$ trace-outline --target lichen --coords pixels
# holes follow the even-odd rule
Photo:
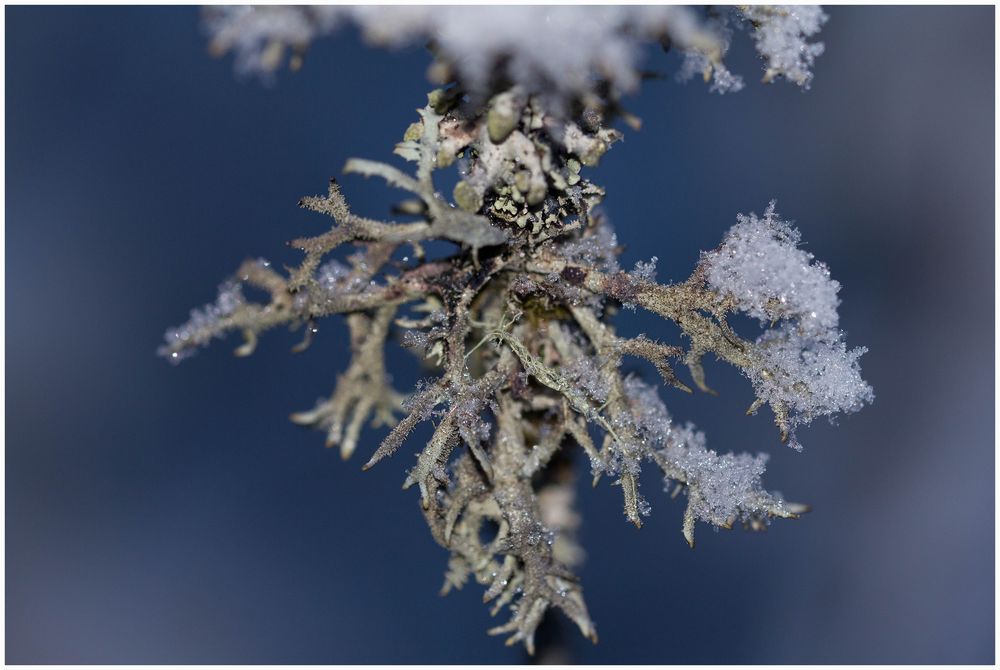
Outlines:
[[[717,250],[707,252],[684,283],[657,284],[655,256],[626,273],[620,266],[618,238],[599,208],[605,192],[587,174],[622,134],[610,125],[626,115],[610,88],[604,97],[575,87],[557,108],[523,82],[497,84],[491,95],[467,96],[461,78],[433,92],[394,150],[413,165],[412,173],[376,161],[351,159],[344,172],[381,179],[407,194],[406,223],[363,218],[351,211],[335,179],[325,194],[304,198],[299,206],[333,219],[327,233],[290,242],[305,255],[299,265],[282,274],[261,260],[248,261],[223,285],[217,302],[193,313],[190,322],[169,332],[160,354],[175,362],[232,330],[244,334],[238,354],[250,354],[259,334],[279,325],[302,329],[306,349],[320,319],[342,313],[350,329],[351,359],[330,397],[292,419],[323,431],[345,459],[361,447],[365,424],[393,426],[363,465],[366,470],[395,454],[418,424],[432,423],[432,435],[406,473],[404,488],[417,487],[422,511],[434,539],[450,553],[443,593],[476,580],[495,613],[509,606],[510,621],[491,630],[534,651],[534,632],[548,609],[561,609],[589,639],[598,639],[574,569],[585,554],[574,537],[580,518],[573,508],[574,452],[579,447],[595,486],[602,478],[621,488],[624,516],[638,527],[652,507],[639,488],[643,466],[653,466],[670,491],[687,499],[680,531],[692,547],[696,521],[727,528],[738,522],[756,531],[773,518],[794,518],[807,508],[766,492],[761,482],[767,457],[709,451],[704,434],[673,419],[653,385],[621,370],[626,356],[643,360],[672,392],[711,392],[700,360],[708,354],[734,366],[751,380],[757,399],[750,411],[770,405],[781,440],[797,445],[795,429],[818,416],[856,411],[873,397],[857,366],[862,349],[847,350],[837,322],[838,288],[826,267],[798,248],[799,234],[769,207],[763,218],[741,217]],[[403,344],[435,371],[409,394],[393,388],[383,354],[393,331],[401,331]],[[616,334],[610,318],[622,306],[647,310],[677,325],[684,338],[671,343]],[[763,332],[755,341],[739,337],[726,321],[735,312],[760,319]],[[455,166],[461,175],[450,201],[435,187],[434,172]],[[452,254],[429,259],[423,245],[434,240],[452,243]],[[327,258],[344,245],[355,248],[347,263]],[[717,74],[722,71],[717,52],[700,51]],[[268,299],[252,302],[240,288],[259,288]],[[693,29],[677,29],[674,36],[693,38]]]

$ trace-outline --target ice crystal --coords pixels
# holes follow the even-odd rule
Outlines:
[[[834,331],[817,334],[804,331],[787,322],[778,328],[765,331],[756,341],[762,357],[762,367],[750,374],[758,396],[772,403],[782,403],[792,409],[791,420],[792,426],[807,424],[816,417],[855,412],[874,399],[872,387],[861,378],[859,359],[867,350],[864,346],[848,350],[841,333]]]
[[[415,330],[408,330],[403,333],[401,345],[407,348],[416,350],[423,354],[427,354],[432,342],[431,338],[427,332]]]
[[[811,70],[816,58],[824,52],[823,43],[811,43],[807,40],[816,35],[828,18],[818,5],[789,5],[779,6],[751,5],[742,10],[753,27],[752,34],[757,52],[766,62],[764,81],[770,81],[777,77],[782,76],[807,89],[813,77]]]
[[[200,308],[191,309],[190,319],[182,325],[167,331],[165,335],[166,343],[157,350],[159,354],[168,358],[171,362],[176,363],[193,355],[198,347],[207,345],[225,329],[225,319],[234,313],[246,301],[243,295],[241,283],[229,280],[219,286],[216,300]]]
[[[602,369],[607,362],[599,357],[582,353],[587,345],[575,341],[574,351],[562,363],[560,368],[562,372],[570,382],[595,401],[604,402],[607,398],[610,391],[609,381]],[[576,339],[566,326],[560,324],[557,327],[564,331],[560,336],[567,339]]]
[[[655,446],[662,444],[668,437],[672,428],[672,424],[669,413],[654,387],[644,381],[635,374],[626,376],[622,383],[625,395],[628,400],[630,413],[629,419],[637,434],[643,442]]]
[[[717,93],[738,92],[745,86],[742,77],[732,73],[718,58],[713,62],[711,54],[697,50],[688,50],[683,52],[683,59],[681,67],[676,76],[678,81],[685,82],[697,76],[711,81],[710,90]],[[729,13],[715,13],[706,20],[706,26],[709,31],[717,36],[720,52],[724,55],[729,49],[732,33],[729,23]]]
[[[729,453],[720,455],[706,447],[706,437],[689,422],[682,427],[674,424],[656,389],[635,376],[629,376],[624,380],[625,392],[629,400],[633,424],[641,438],[644,457],[663,465],[668,485],[681,483],[688,491],[690,513],[698,520],[718,526],[729,526],[736,520],[746,521],[753,518],[766,517],[780,502],[763,489],[761,480],[766,468],[767,456]]]
[[[771,201],[761,218],[754,214],[737,216],[738,223],[730,229],[719,249],[703,254],[707,284],[719,294],[732,297],[743,311],[763,322],[794,316],[805,329],[812,331],[835,328],[838,323],[839,283],[831,278],[827,265],[815,261],[813,255],[799,248],[801,237],[799,231],[780,219],[775,211],[775,202]]]
[[[530,94],[542,94],[552,109],[564,108],[571,99],[593,95],[598,77],[620,92],[634,91],[641,80],[643,45],[658,42],[680,51],[684,58],[679,77],[703,76],[714,92],[738,91],[743,85],[742,79],[728,70],[723,61],[731,38],[727,12],[713,9],[705,19],[692,8],[677,6],[524,6],[515,7],[483,6],[350,6],[298,7],[294,6],[214,7],[209,13],[208,25],[216,52],[234,51],[241,71],[270,73],[283,64],[290,50],[292,67],[297,67],[309,42],[329,34],[346,21],[357,24],[370,42],[387,46],[400,46],[432,40],[441,63],[435,76],[442,80],[454,75],[473,95],[486,96],[498,73]],[[757,50],[768,63],[766,80],[782,75],[801,85],[809,84],[811,63],[822,51],[822,45],[805,42],[817,32],[827,17],[816,7],[748,7],[740,10],[748,18]]]
[[[635,265],[632,274],[633,278],[640,281],[647,282],[656,282],[656,269],[658,261],[658,257],[654,256],[648,261],[638,261]]]
[[[334,294],[345,289],[345,284],[351,273],[349,268],[338,260],[334,259],[329,261],[320,267],[317,272],[317,280],[321,288],[330,294]]]
[[[762,488],[761,479],[765,471],[768,456],[764,454],[731,453],[719,454],[707,448],[705,436],[689,423],[682,427],[673,429],[671,438],[660,454],[684,474],[684,481],[688,483],[689,508],[698,520],[724,528],[737,520],[746,521],[756,517],[766,517],[770,509],[778,504],[778,500]],[[667,474],[668,487],[672,478]]]
[[[618,272],[619,266],[617,258],[619,251],[618,240],[613,228],[604,218],[600,216],[600,222],[588,235],[581,237],[570,237],[557,245],[557,253],[564,257],[571,264],[595,268],[606,273],[613,273]]]
[[[330,32],[339,25],[344,16],[343,8],[334,6],[286,7],[233,6],[213,7],[206,14],[206,26],[212,35],[212,50],[217,53],[235,52],[237,68],[244,73],[269,73],[280,67],[284,60],[286,47],[301,50],[314,40]]]

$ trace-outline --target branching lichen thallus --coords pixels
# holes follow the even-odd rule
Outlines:
[[[303,198],[300,205],[334,220],[329,232],[290,243],[305,254],[301,264],[284,275],[262,260],[248,261],[220,288],[218,301],[192,313],[191,321],[169,332],[160,353],[175,361],[231,330],[242,332],[245,341],[236,354],[250,355],[261,331],[288,325],[303,328],[305,349],[319,319],[335,314],[346,315],[352,355],[331,396],[292,420],[321,429],[346,460],[355,452],[365,423],[392,429],[364,465],[366,470],[395,453],[418,424],[431,421],[434,432],[407,474],[403,488],[418,487],[421,507],[435,540],[451,553],[443,590],[462,587],[470,577],[484,586],[494,614],[509,605],[512,618],[491,631],[534,650],[534,632],[548,608],[559,608],[592,640],[597,636],[573,570],[584,554],[577,544],[572,449],[582,449],[595,484],[604,477],[622,489],[625,517],[639,527],[650,508],[640,491],[640,466],[652,462],[675,495],[686,495],[682,534],[693,545],[696,520],[727,528],[738,522],[757,530],[772,517],[793,518],[806,509],[763,490],[764,456],[716,454],[690,424],[674,424],[653,385],[620,371],[624,357],[643,359],[675,392],[710,391],[701,362],[709,354],[737,367],[752,381],[758,398],[750,412],[769,404],[782,439],[796,445],[795,428],[817,416],[855,410],[872,395],[856,369],[861,350],[847,351],[834,321],[817,323],[817,301],[836,301],[836,285],[823,267],[797,247],[798,235],[769,208],[763,217],[742,217],[718,250],[706,254],[685,283],[665,285],[655,282],[655,259],[628,272],[619,269],[617,237],[598,209],[605,192],[583,175],[621,135],[606,124],[618,108],[610,103],[583,103],[570,118],[545,112],[540,101],[513,88],[478,106],[456,90],[435,90],[394,152],[417,167],[413,175],[385,163],[351,159],[344,172],[380,178],[409,196],[396,207],[410,222],[381,222],[353,214],[334,180],[325,196]],[[747,245],[774,246],[774,262],[817,279],[814,295],[789,295],[778,270],[748,293],[733,293]],[[436,372],[407,395],[390,386],[383,349],[394,332]],[[685,339],[668,345],[644,336],[619,337],[609,318],[621,306],[645,309],[677,324]],[[727,324],[727,314],[738,310],[761,319],[766,329],[756,341],[743,340]],[[433,172],[456,163],[461,177],[448,200],[434,187]],[[423,245],[437,239],[453,243],[453,255],[431,259]],[[261,289],[270,298],[258,303],[244,297],[243,287]],[[346,245],[355,251],[343,261],[326,257]],[[837,373],[842,384],[831,391],[826,380]],[[680,380],[675,365],[687,368],[690,382]]]

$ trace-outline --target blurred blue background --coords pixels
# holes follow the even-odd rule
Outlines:
[[[295,263],[284,241],[324,230],[327,220],[296,208],[298,197],[320,192],[351,155],[385,159],[425,98],[428,55],[420,49],[385,52],[365,47],[351,28],[313,47],[300,73],[282,73],[271,87],[235,76],[231,61],[210,59],[196,8],[13,8],[6,14],[6,651],[11,663],[175,663],[520,662],[523,653],[483,634],[492,624],[476,586],[439,598],[446,554],[427,533],[413,492],[399,489],[421,437],[371,473],[323,448],[321,434],[297,428],[284,418],[329,393],[346,357],[346,329],[332,319],[306,354],[288,354],[298,335],[274,332],[248,360],[231,357],[229,340],[175,369],[152,354],[167,327],[185,320],[189,308],[214,299],[214,286],[248,255]],[[739,35],[729,64],[749,81],[738,95],[713,96],[699,83],[650,82],[627,104],[646,124],[609,153],[595,176],[609,191],[606,208],[626,246],[625,264],[659,255],[661,280],[686,278],[702,249],[713,248],[739,212],[762,211],[771,197],[843,285],[841,317],[851,343],[871,348],[861,363],[878,399],[861,413],[802,431],[803,454],[780,446],[768,412],[746,419],[751,389],[732,369],[708,370],[720,397],[663,392],[674,415],[698,423],[715,449],[772,452],[766,484],[815,508],[801,521],[776,523],[766,535],[698,529],[698,548],[689,550],[680,533],[682,502],[668,500],[651,472],[644,482],[654,513],[640,532],[625,522],[618,489],[580,484],[585,595],[601,636],[598,646],[570,635],[574,661],[610,663],[991,663],[994,659],[994,21],[992,8],[830,8],[812,90],[758,84],[752,48]],[[356,210],[383,217],[396,196],[373,180],[341,180]],[[671,337],[657,319],[622,313],[622,330]],[[401,389],[421,374],[408,353],[390,355]],[[651,50],[648,66],[672,73],[677,58]]]

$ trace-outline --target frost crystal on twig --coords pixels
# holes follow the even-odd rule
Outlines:
[[[758,531],[773,518],[794,518],[806,509],[763,489],[766,456],[710,451],[704,433],[673,420],[654,385],[621,371],[625,357],[641,359],[672,392],[711,392],[701,360],[708,354],[736,367],[751,381],[756,397],[751,413],[768,403],[783,441],[814,418],[854,412],[874,397],[858,366],[863,349],[848,350],[838,327],[838,285],[825,266],[799,247],[800,235],[769,206],[762,217],[741,215],[718,248],[703,255],[687,282],[658,284],[655,257],[623,272],[618,238],[600,208],[605,192],[587,173],[622,135],[610,125],[617,119],[636,125],[616,96],[639,82],[635,46],[656,39],[688,54],[686,63],[723,90],[737,87],[721,60],[729,41],[728,14],[701,21],[694,11],[679,7],[363,8],[259,7],[213,9],[210,26],[217,51],[235,51],[241,68],[272,71],[290,47],[298,60],[310,41],[329,32],[343,19],[355,20],[372,40],[394,44],[433,36],[437,61],[431,71],[441,82],[393,150],[412,170],[360,158],[348,161],[344,172],[380,179],[407,199],[395,209],[408,219],[394,223],[353,214],[335,179],[324,194],[303,198],[299,205],[332,220],[328,232],[289,243],[304,254],[301,264],[282,273],[262,261],[246,261],[222,287],[216,302],[193,312],[187,324],[168,332],[160,354],[174,361],[232,330],[243,334],[239,355],[251,353],[260,333],[281,325],[305,332],[295,351],[306,350],[322,318],[342,313],[350,330],[350,359],[329,397],[291,419],[323,431],[344,458],[366,449],[365,470],[396,454],[418,424],[431,423],[432,436],[405,469],[404,488],[414,487],[433,538],[450,553],[442,592],[479,582],[494,615],[507,607],[510,618],[490,631],[534,651],[536,629],[548,610],[559,609],[590,639],[598,639],[574,570],[585,554],[577,542],[574,480],[582,459],[584,471],[621,489],[624,516],[638,527],[653,508],[640,488],[643,469],[655,468],[673,494],[686,496],[680,531],[693,547],[696,522],[727,528],[738,522]],[[818,49],[804,44],[824,19],[819,9],[754,9],[743,10],[770,72],[803,84]],[[624,306],[648,311],[676,324],[683,336],[677,343],[617,335],[609,317]],[[407,396],[393,388],[383,349],[395,335],[434,372]],[[741,338],[726,321],[735,312],[757,318],[765,330],[753,341]],[[455,165],[461,179],[449,195],[435,187],[434,172]],[[362,436],[366,423],[393,427],[377,449],[365,448]],[[431,259],[423,247],[427,242],[447,242],[451,254]],[[345,262],[329,256],[344,246],[354,249]],[[243,296],[242,287],[256,288],[259,302]]]
[[[780,323],[779,327],[766,330],[756,341],[759,358],[758,365],[749,367],[747,374],[753,382],[760,402],[767,402],[774,408],[782,431],[792,437],[792,447],[801,448],[794,436],[794,428],[819,416],[854,412],[873,399],[872,388],[861,379],[858,360],[866,348],[848,350],[838,329],[839,283],[831,278],[827,267],[799,247],[801,233],[777,217],[773,200],[762,217],[739,215],[737,225],[730,229],[719,249],[702,254],[702,270],[708,287],[717,293],[722,301],[765,323]]]
[[[219,286],[216,301],[191,310],[189,320],[181,326],[167,331],[165,337],[166,343],[157,350],[160,355],[168,356],[171,362],[177,363],[195,353],[197,347],[208,345],[213,338],[225,331],[225,319],[231,315],[241,306],[245,304],[241,283],[228,280]]]
[[[793,316],[802,328],[812,331],[837,327],[837,315],[839,283],[831,279],[828,268],[822,263],[814,262],[813,255],[798,248],[801,233],[778,218],[773,200],[759,219],[755,214],[737,216],[738,224],[729,230],[720,248],[702,255],[708,287],[721,295],[733,298],[739,309],[762,322],[774,321]]]
[[[818,5],[749,5],[741,10],[753,27],[752,34],[758,54],[766,61],[764,81],[768,82],[781,76],[801,86],[808,88],[813,76],[811,69],[816,58],[824,52],[823,43],[811,43],[807,41],[816,35],[828,18]]]
[[[848,350],[841,333],[833,330],[818,334],[806,332],[786,322],[779,328],[768,330],[757,339],[756,345],[761,355],[761,368],[749,373],[758,397],[773,405],[782,405],[790,409],[789,424],[791,429],[798,425],[807,424],[817,416],[831,416],[856,412],[874,399],[873,389],[861,378],[859,359],[868,349],[861,347]]]

